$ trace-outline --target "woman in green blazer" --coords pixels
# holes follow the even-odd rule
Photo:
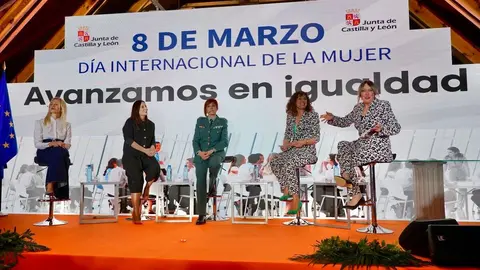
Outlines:
[[[224,118],[218,117],[217,113],[218,109],[218,102],[214,99],[208,99],[204,105],[204,116],[197,119],[193,141],[193,148],[195,156],[194,161],[196,172],[197,183],[196,187],[197,195],[197,206],[199,218],[195,224],[201,225],[206,223],[207,186],[207,172],[209,172],[209,187],[212,188],[216,180],[226,154],[225,151],[228,145],[228,121]],[[210,190],[209,193],[216,193],[216,190]]]

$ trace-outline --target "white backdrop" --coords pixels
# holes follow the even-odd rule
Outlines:
[[[191,139],[196,118],[202,114],[204,100],[214,95],[220,103],[219,114],[228,119],[231,136],[229,154],[271,153],[282,138],[285,121],[285,105],[293,90],[300,89],[309,92],[317,112],[329,111],[339,115],[347,114],[356,102],[356,90],[362,78],[371,78],[381,87],[381,98],[390,101],[403,129],[402,133],[394,139],[393,146],[400,158],[442,158],[449,146],[460,145],[464,153],[471,152],[469,159],[477,159],[480,146],[469,138],[478,138],[480,122],[478,103],[480,96],[480,65],[451,65],[450,29],[409,30],[408,0],[326,0],[318,1],[251,6],[71,17],[66,18],[65,49],[37,51],[35,55],[35,83],[9,84],[17,134],[23,137],[21,155],[25,156],[23,163],[31,163],[34,154],[33,143],[29,141],[33,135],[33,121],[45,115],[49,98],[58,95],[68,102],[68,117],[79,145],[72,150],[78,181],[83,177],[83,166],[89,161],[104,167],[109,157],[121,157],[121,128],[135,99],[147,99],[150,118],[156,123],[158,140],[162,141],[169,160],[178,169],[187,157],[191,156]],[[322,125],[323,142],[318,145],[320,159],[336,150],[336,143],[341,139],[356,138],[353,128],[342,130]],[[221,57],[237,59],[236,67],[198,67],[200,57],[212,63]],[[144,34],[149,48],[143,52],[132,50],[134,36]],[[178,45],[169,50],[159,48],[170,45],[171,39],[159,40],[165,32],[175,33]],[[231,46],[214,42],[231,32]],[[232,93],[233,84],[243,83],[249,88],[242,92]],[[182,42],[182,31],[189,31],[188,40]],[[272,55],[276,61],[272,64],[264,64]],[[257,92],[251,89],[256,83],[262,85]],[[416,146],[406,152],[405,144]],[[14,179],[17,168],[9,171]],[[182,49],[181,44],[192,47]]]

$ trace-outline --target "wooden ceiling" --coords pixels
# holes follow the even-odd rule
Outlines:
[[[152,11],[156,9],[151,0],[19,0],[0,0],[0,63],[7,61],[7,78],[9,82],[31,82],[34,78],[34,71],[33,58],[35,50],[48,49],[63,49],[64,21],[65,16],[82,16],[86,15]],[[480,63],[480,0],[409,0],[410,6],[411,29],[447,27],[452,27],[452,58],[454,63]],[[233,0],[209,2],[194,0],[158,0],[163,10],[200,8],[281,2],[291,2],[291,0]]]

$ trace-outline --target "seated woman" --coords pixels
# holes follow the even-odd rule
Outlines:
[[[126,173],[123,167],[121,159],[112,158],[109,160],[103,175],[106,182],[119,182],[119,188],[120,206],[120,210],[119,208],[120,213],[128,213],[127,206],[127,195],[128,190]],[[109,189],[107,192],[108,197],[114,197],[114,190],[112,190],[113,186],[110,185],[106,188]],[[112,204],[112,200],[109,200],[109,206],[117,207]]]
[[[66,121],[67,115],[67,109],[66,104],[61,98],[53,98],[48,107],[48,112],[45,118],[35,121],[34,138],[35,149],[37,148],[36,156],[38,164],[46,164],[48,167],[46,178],[46,194],[49,198],[54,199],[65,200],[69,199],[69,169],[70,165],[69,152],[71,145],[72,132],[70,123]]]
[[[294,208],[289,210],[286,214],[294,215],[301,210],[302,203],[299,198],[299,185],[295,170],[299,167],[303,167],[309,164],[314,164],[317,160],[315,144],[319,141],[320,135],[320,120],[318,114],[314,111],[308,96],[305,92],[296,92],[289,100],[286,107],[287,118],[283,143],[281,147],[282,152],[277,155],[270,163],[271,169],[273,173],[277,178],[284,195],[279,199],[283,201],[291,201]]]
[[[330,125],[344,128],[354,124],[361,138],[351,142],[343,141],[338,143],[338,152],[337,157],[341,170],[341,176],[335,176],[338,186],[348,186],[352,197],[345,208],[354,209],[365,203],[358,184],[358,178],[354,168],[373,162],[378,162],[387,163],[393,161],[393,155],[391,149],[390,137],[399,133],[401,129],[400,125],[397,121],[395,116],[388,101],[377,99],[378,89],[371,80],[365,80],[360,85],[358,91],[358,102],[350,113],[344,117],[339,117],[327,112],[320,117]]]
[[[196,122],[193,140],[192,141],[194,153],[194,163],[196,170],[197,186],[197,210],[199,216],[195,225],[202,225],[206,223],[206,216],[207,192],[211,195],[217,192],[213,187],[222,166],[222,163],[226,155],[225,150],[228,146],[228,122],[226,118],[219,117],[217,114],[218,108],[218,102],[214,99],[208,99],[204,104],[203,116],[198,118]],[[209,191],[207,191],[207,173],[209,182]]]
[[[156,152],[155,147],[155,126],[153,122],[149,120],[147,116],[148,108],[144,101],[138,100],[132,105],[131,116],[126,121],[122,129],[124,138],[123,155],[122,159],[128,182],[128,186],[131,193],[132,209],[132,220],[134,224],[142,224],[141,219],[141,196],[144,201],[149,199],[149,193],[151,185],[158,180],[160,173],[160,166],[154,156]],[[144,172],[146,183],[142,197],[141,194],[144,183]]]

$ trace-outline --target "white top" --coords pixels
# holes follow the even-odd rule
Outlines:
[[[124,188],[126,186],[128,178],[127,177],[125,171],[122,167],[116,167],[114,168],[109,170],[105,178],[106,183],[107,182],[118,182],[120,188]],[[105,184],[104,189],[107,193],[114,194],[114,186],[112,185],[106,185]],[[108,179],[107,181],[107,177],[108,175]]]
[[[115,182],[119,182],[120,187],[125,187],[125,186],[127,182],[127,177],[125,171],[122,167],[116,167],[112,169],[109,174],[109,181]]]
[[[35,121],[34,138],[34,144],[37,149],[44,149],[48,148],[48,143],[44,143],[41,141],[48,139],[54,139],[63,140],[65,144],[71,144],[71,139],[72,135],[70,122],[62,123],[61,119],[55,119],[52,117],[50,123],[46,127],[43,123],[43,119],[37,120]]]

